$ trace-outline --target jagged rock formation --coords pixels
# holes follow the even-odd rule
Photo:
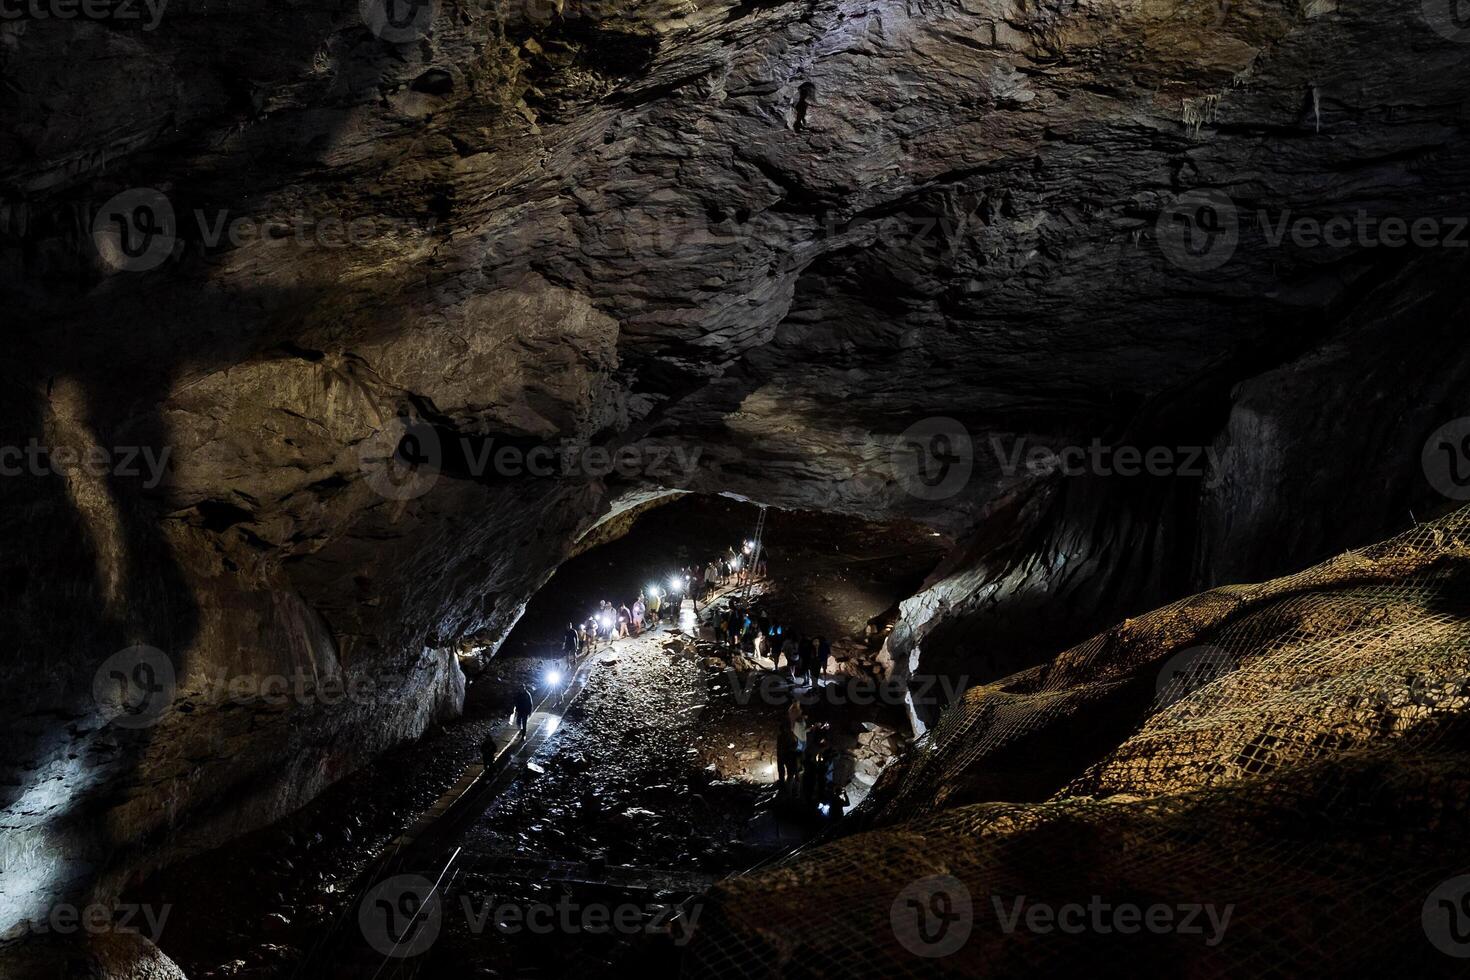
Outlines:
[[[0,962],[13,980],[39,980],[57,975],[58,962],[77,975],[113,980],[188,980],[183,971],[144,936],[125,932],[105,932],[60,938],[74,941],[37,942],[17,945],[0,953]]]
[[[596,521],[672,488],[738,493],[768,503],[917,518],[967,538],[948,576],[910,604],[891,652],[907,669],[999,678],[1118,618],[1210,584],[1278,572],[1401,526],[1441,502],[1415,468],[1426,435],[1468,408],[1458,342],[1464,251],[1271,243],[1282,216],[1442,219],[1448,237],[1468,174],[1463,84],[1470,46],[1418,4],[1120,2],[660,3],[422,5],[401,31],[352,4],[169,6],[154,28],[79,20],[0,23],[0,259],[10,325],[0,445],[105,450],[158,466],[32,467],[4,480],[1,587],[17,647],[7,688],[2,930],[61,894],[109,887],[140,858],[202,846],[288,810],[378,749],[457,709],[459,643],[495,646],[538,585]],[[1002,465],[1016,444],[1087,444],[1212,447],[1222,472],[1147,481],[1071,479]],[[178,678],[178,707],[161,726],[121,731],[99,715],[91,681],[108,656],[141,643],[161,650]],[[950,495],[928,492],[895,437],[935,415],[963,421],[974,443],[973,473]],[[280,710],[232,708],[210,678],[300,673],[310,686],[372,680],[371,691],[345,707],[311,695]],[[563,445],[644,452],[625,476],[569,467],[530,479],[486,465],[496,449]],[[1179,236],[1200,191],[1230,196],[1238,244]],[[399,487],[384,472],[405,431],[424,462]]]
[[[969,691],[917,750],[887,771],[847,827],[867,830],[788,860],[779,868],[717,885],[688,965],[691,976],[969,976],[1100,969],[1105,974],[1234,976],[1260,969],[1291,976],[1400,970],[1423,976],[1456,975],[1436,888],[1464,869],[1457,841],[1470,826],[1466,755],[1470,747],[1470,637],[1465,585],[1470,568],[1470,511],[1460,513],[1281,580],[1204,592],[1120,625],[1040,666]],[[968,940],[953,950],[941,945],[945,931],[904,917],[907,899],[952,917]],[[1167,928],[1114,918],[1114,909],[1170,909]],[[1190,907],[1198,927],[1180,928]]]

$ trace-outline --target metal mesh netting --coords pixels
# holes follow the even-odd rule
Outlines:
[[[1461,893],[1443,884],[1470,869],[1470,520],[1467,509],[1380,544],[1266,584],[1216,589],[1130,620],[1039,667],[967,693],[908,757],[891,767],[851,821],[861,832],[798,854],[773,869],[725,882],[712,891],[684,967],[693,976],[1008,976],[1030,970],[1198,976],[1298,976],[1331,970],[1470,975],[1470,918],[1470,878]]]

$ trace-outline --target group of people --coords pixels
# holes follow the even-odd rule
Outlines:
[[[846,770],[847,756],[837,747],[830,723],[809,718],[800,700],[793,700],[779,730],[777,740],[777,761],[778,795],[798,799],[807,809],[815,809],[832,817],[841,817],[848,803],[846,790],[849,774]]]
[[[568,623],[561,647],[568,677],[578,657],[615,638],[635,637],[657,626],[665,615],[675,615],[684,594],[694,599],[695,607],[722,586],[747,584],[766,575],[765,550],[747,541],[741,551],[729,546],[723,555],[678,569],[668,580],[669,590],[654,586],[642,590],[630,605],[602,600],[594,613],[581,623]],[[841,816],[846,806],[846,753],[837,748],[829,722],[811,719],[800,700],[794,699],[784,719],[777,740],[778,793],[831,816]],[[827,637],[797,633],[774,621],[764,607],[737,596],[712,620],[718,641],[773,662],[777,671],[785,670],[793,680],[816,686],[830,661],[833,647]],[[531,711],[529,691],[520,691],[516,699],[516,721],[523,733]]]
[[[778,671],[785,670],[793,680],[803,679],[809,684],[816,684],[829,663],[832,655],[832,644],[826,636],[814,637],[788,630],[785,625],[774,622],[764,609],[736,599],[718,615],[715,625],[717,638],[722,642],[755,656],[772,660]]]
[[[841,817],[848,803],[845,787],[850,776],[848,755],[838,745],[831,723],[810,716],[798,695],[792,702],[778,732],[776,758],[779,796],[831,817]],[[763,606],[734,597],[713,619],[717,640],[739,650],[772,661],[777,672],[785,671],[794,683],[803,682],[811,688],[818,684],[832,659],[832,644],[826,636],[801,634],[774,620]]]
[[[668,580],[668,589],[658,586],[651,586],[641,591],[631,604],[615,604],[603,599],[596,611],[580,624],[569,623],[563,639],[562,654],[570,667],[581,654],[591,650],[600,642],[609,642],[616,638],[635,637],[659,624],[664,616],[676,612],[682,597],[687,594],[694,600],[696,611],[699,603],[719,587],[730,584],[742,584],[765,575],[764,550],[747,541],[739,553],[732,545],[721,555],[704,564],[694,563],[679,569]]]
[[[730,545],[723,554],[713,558],[703,564],[695,563],[680,569],[676,575],[684,581],[688,593],[697,605],[699,601],[707,599],[718,588],[728,585],[743,585],[765,577],[767,571],[765,550],[748,540],[739,552]]]
[[[562,652],[569,662],[584,652],[590,651],[600,642],[609,642],[613,639],[639,635],[659,623],[667,606],[671,605],[668,593],[658,587],[641,591],[631,605],[625,603],[615,606],[609,600],[602,600],[597,610],[580,624],[569,623],[563,639]]]

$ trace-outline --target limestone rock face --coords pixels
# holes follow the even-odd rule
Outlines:
[[[603,2],[217,4],[176,0],[133,21],[33,20],[0,22],[0,260],[8,343],[0,378],[3,511],[0,588],[16,649],[5,691],[0,929],[25,919],[57,894],[113,885],[138,856],[194,849],[282,814],[384,747],[459,709],[461,646],[495,648],[533,592],[596,522],[672,490],[732,493],[772,504],[921,519],[964,540],[944,575],[907,606],[890,654],[907,669],[993,678],[1039,660],[1112,620],[1215,582],[1276,572],[1375,537],[1444,504],[1417,469],[1428,434],[1468,410],[1460,348],[1466,251],[1453,246],[1468,170],[1464,82],[1470,47],[1434,3],[1217,5],[1177,2]],[[1218,469],[1145,480],[1074,477],[1018,459],[1092,444],[1210,448]],[[160,651],[174,680],[157,723],[120,728],[92,683],[154,684],[165,664],[134,653],[119,678],[107,658],[142,646]],[[1398,248],[1368,240],[1390,222],[1430,221],[1438,241]],[[1312,244],[1296,220],[1352,219],[1344,244]],[[300,677],[283,703],[250,685]]]
[[[1470,826],[1470,780],[1466,779],[1470,637],[1466,585],[1470,569],[1470,509],[1459,512],[1281,579],[1209,590],[1123,622],[1040,665],[970,689],[929,735],[883,773],[862,806],[845,819],[832,840],[754,875],[729,878],[712,889],[685,964],[688,975],[957,976],[1082,973],[1123,953],[1118,939],[1151,915],[1203,914],[1214,919],[1213,930],[1173,928],[1161,920],[1128,939],[1129,967],[1155,975],[1235,976],[1269,949],[1275,971],[1287,976],[1375,973],[1394,965],[1420,976],[1455,976],[1460,938],[1439,899],[1464,893],[1458,841]],[[1297,942],[1305,929],[1322,941]]]
[[[185,973],[138,928],[133,931],[109,931],[98,933],[80,933],[42,943],[27,944],[0,950],[0,965],[11,980],[43,980],[62,975],[84,976],[101,980],[187,980]]]

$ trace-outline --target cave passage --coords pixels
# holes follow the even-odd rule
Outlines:
[[[261,974],[361,977],[394,960],[375,931],[341,927],[362,906],[366,881],[437,881],[436,939],[421,958],[421,969],[552,973],[671,968],[709,884],[774,860],[833,831],[845,807],[857,805],[912,736],[907,685],[886,683],[881,649],[897,615],[896,603],[919,588],[947,544],[934,531],[904,522],[877,523],[831,514],[767,510],[719,496],[686,495],[656,502],[588,536],[596,542],[561,565],[534,597],[494,658],[469,640],[458,658],[469,677],[463,718],[349,777],[283,824],[158,873],[126,896],[141,906],[170,906],[177,918],[161,948],[193,975],[213,976],[237,962]],[[827,639],[832,655],[818,671],[756,653],[749,633],[733,642],[717,628],[733,608],[776,633]],[[658,589],[666,595],[681,589],[639,634],[599,636],[568,657],[565,629],[596,614],[604,597],[617,609]],[[739,572],[727,562],[709,590],[683,587],[684,569],[739,555]],[[624,928],[588,929],[582,910],[605,907],[628,917]],[[791,731],[793,776],[784,787],[778,783],[778,741]],[[523,735],[512,713],[517,691],[530,692],[535,705]],[[546,929],[511,922],[547,916]]]
[[[423,980],[684,977],[692,980],[1464,976],[1470,949],[1470,289],[1470,0],[331,0],[0,0],[0,663],[0,980]]]

